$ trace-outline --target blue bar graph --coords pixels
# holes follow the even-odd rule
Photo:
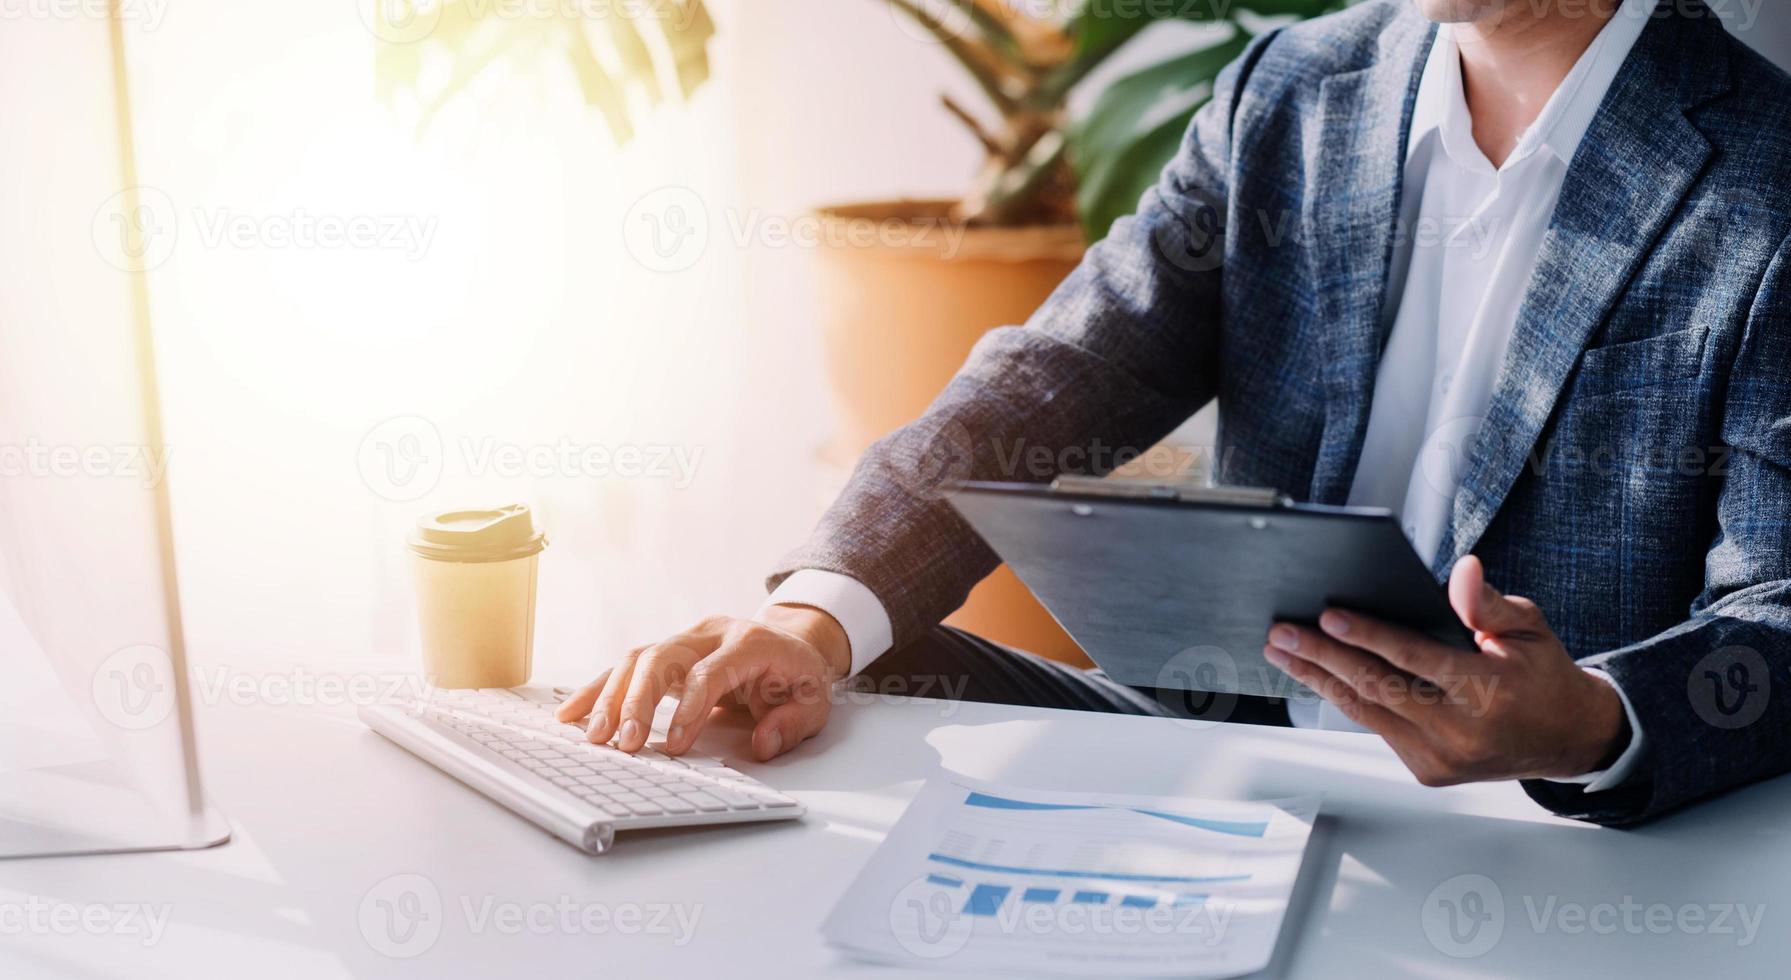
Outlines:
[[[1159,884],[1206,884],[1249,880],[1250,874],[1214,876],[1183,876],[1072,869],[1042,868],[987,864],[940,853],[932,853],[927,856],[929,861],[957,868],[998,873],[1065,878],[1097,879]]]
[[[1120,903],[1122,907],[1143,908],[1153,908],[1158,903],[1154,897],[1146,896],[1127,895],[1123,897]]]
[[[977,884],[962,909],[963,913],[974,916],[994,916],[1011,890],[1008,886]]]
[[[1051,904],[1056,902],[1060,894],[1060,890],[1044,888],[1027,888],[1022,896],[1022,901],[1030,903]]]
[[[1072,903],[1081,904],[1105,904],[1109,897],[1108,893],[1095,891],[1077,891],[1072,898]]]
[[[1267,821],[1237,821],[1193,816],[1168,812],[1133,808],[1118,808],[1102,805],[1041,803],[1015,800],[972,791],[964,801],[967,806],[995,809],[1026,811],[1066,811],[1116,809],[1126,809],[1149,816],[1172,821],[1193,827],[1225,834],[1260,838],[1266,835]]]

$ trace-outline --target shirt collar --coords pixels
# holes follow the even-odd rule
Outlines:
[[[1577,62],[1507,160],[1507,168],[1543,150],[1570,164],[1628,56],[1655,12],[1660,0],[1625,0]],[[1441,25],[1423,71],[1407,146],[1408,161],[1430,134],[1437,133],[1445,153],[1460,166],[1491,172],[1491,166],[1472,138],[1472,121],[1463,90],[1459,45],[1452,25]]]

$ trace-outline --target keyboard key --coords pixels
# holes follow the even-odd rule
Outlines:
[[[683,799],[705,812],[713,812],[726,810],[727,806],[720,800],[706,792],[700,791],[688,791],[679,794]]]
[[[746,794],[763,804],[770,799],[791,799],[786,795],[782,794],[773,788],[758,785],[758,787],[750,787]]]
[[[730,789],[716,788],[709,792],[732,809],[757,809],[758,803],[745,794],[736,792]]]

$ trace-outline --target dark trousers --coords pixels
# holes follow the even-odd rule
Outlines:
[[[1159,717],[1285,726],[1291,724],[1283,699],[1131,687],[1114,681],[1098,670],[1080,669],[1000,645],[960,630],[942,626],[873,662],[855,681],[862,689],[978,702]]]

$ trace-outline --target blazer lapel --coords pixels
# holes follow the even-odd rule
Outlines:
[[[1650,23],[1613,86],[1572,163],[1495,388],[1488,413],[1470,453],[1448,529],[1432,567],[1440,579],[1479,541],[1529,460],[1585,344],[1617,303],[1708,161],[1713,149],[1686,114],[1727,88],[1726,63],[1705,25],[1664,16]]]
[[[1321,83],[1320,137],[1307,154],[1309,186],[1316,190],[1305,198],[1304,226],[1314,230],[1313,247],[1318,283],[1318,323],[1322,325],[1326,418],[1308,497],[1315,502],[1341,504],[1347,495],[1366,432],[1373,384],[1387,328],[1383,315],[1401,197],[1407,140],[1422,68],[1437,30],[1411,9],[1382,34],[1377,62],[1366,69],[1330,76]]]

